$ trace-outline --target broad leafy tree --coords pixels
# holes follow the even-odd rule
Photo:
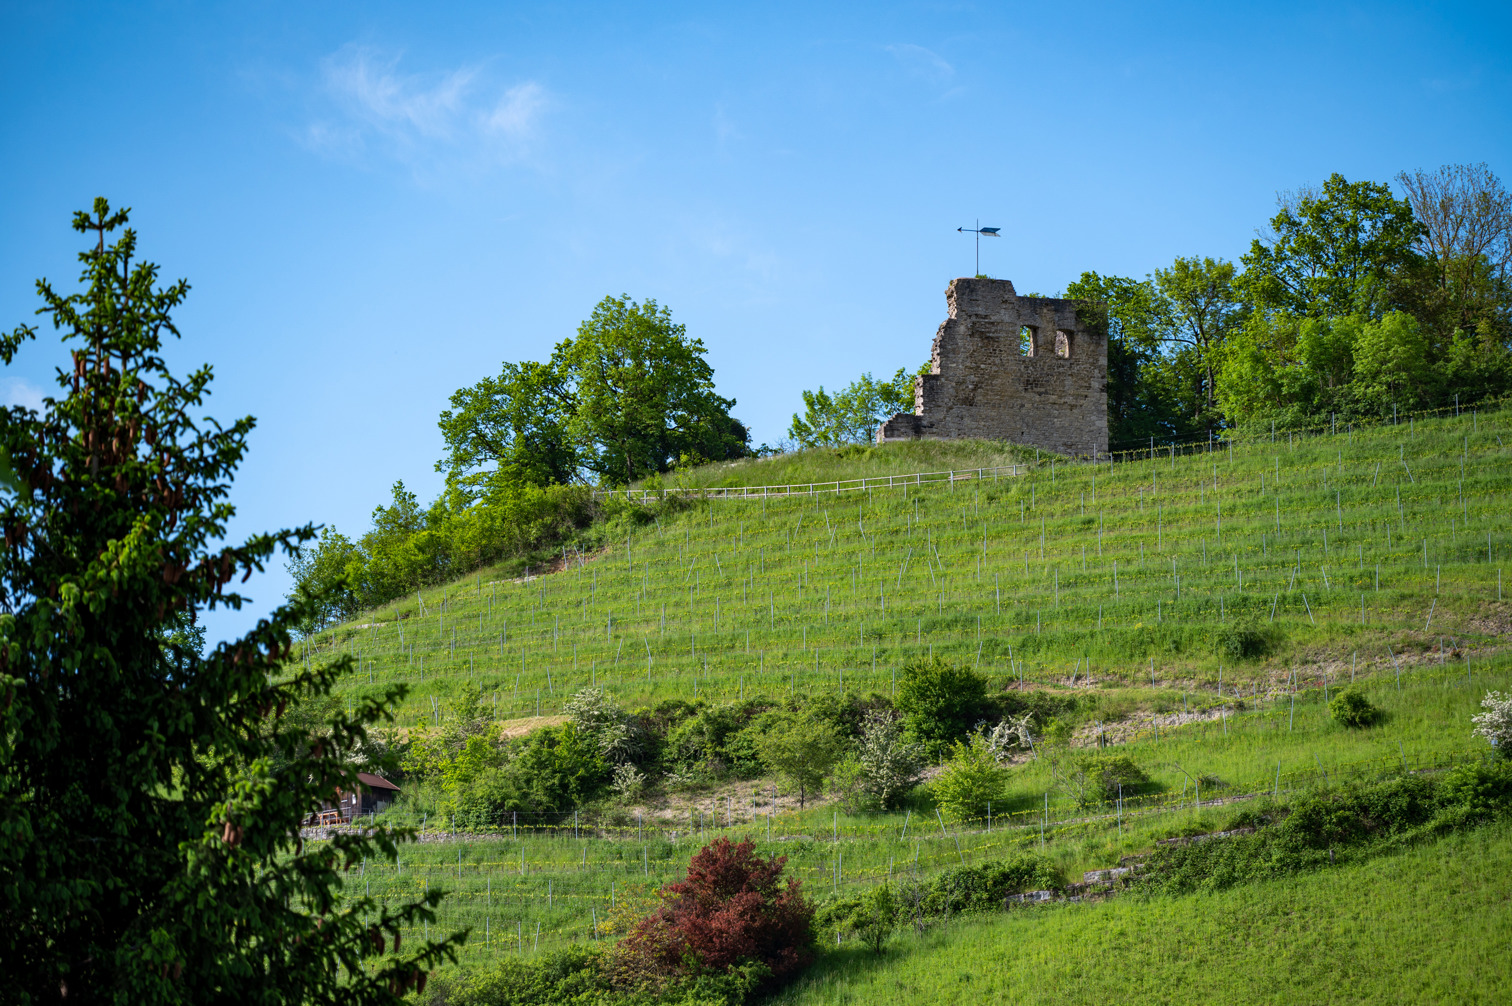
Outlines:
[[[743,456],[749,432],[728,413],[735,403],[716,394],[704,344],[672,320],[670,311],[650,299],[640,304],[626,297],[605,297],[573,338],[559,342],[548,362],[505,363],[500,376],[457,391],[439,420],[447,450],[436,469],[448,473],[449,487],[470,501],[490,495],[506,495],[517,485],[544,487],[595,478],[616,485],[664,472],[677,465]]]
[[[830,394],[822,386],[816,391],[802,391],[805,410],[802,416],[794,414],[787,435],[802,448],[832,447],[873,441],[880,425],[897,413],[913,411],[915,374],[900,367],[889,380],[878,381],[868,372],[836,393]]]
[[[347,566],[356,553],[356,546],[331,525],[321,529],[318,541],[300,546],[286,562],[286,568],[294,582],[305,590],[307,595],[315,600],[316,609],[297,625],[303,635],[310,635],[333,623],[347,618],[357,610],[357,598],[347,585]]]
[[[800,715],[775,724],[760,738],[759,751],[762,760],[798,793],[801,808],[805,805],[807,796],[818,790],[843,751],[843,742],[835,728],[827,722],[812,715]]]
[[[222,425],[202,414],[212,375],[207,367],[178,379],[159,356],[188,284],[157,285],[157,267],[134,261],[135,235],[128,229],[111,245],[106,238],[128,221],[102,199],[73,223],[92,243],[82,255],[84,291],[66,296],[39,282],[43,308],[72,352],[57,376],[58,393],[38,412],[15,406],[0,413],[0,446],[14,467],[14,490],[0,497],[0,953],[9,1001],[275,1004],[392,1002],[452,951],[456,940],[399,945],[399,931],[433,919],[439,895],[381,906],[361,896],[344,897],[342,871],[367,858],[393,856],[401,835],[381,830],[303,846],[299,821],[339,788],[352,790],[369,727],[385,719],[403,691],[397,686],[347,712],[333,707],[317,732],[291,709],[324,700],[349,660],[307,665],[291,660],[295,626],[318,615],[325,599],[301,595],[243,636],[203,654],[176,627],[204,612],[247,603],[233,586],[316,534],[309,526],[222,544],[233,509],[226,499],[254,420]],[[8,365],[37,331],[25,325],[0,338],[0,357]]]
[[[454,393],[449,408],[441,413],[439,423],[446,446],[446,455],[435,467],[473,495],[485,494],[492,485],[519,482],[537,486],[568,483],[577,479],[583,457],[569,429],[575,401],[571,378],[556,359],[544,364],[530,361],[504,364],[500,375]]]
[[[669,310],[650,300],[638,304],[627,297],[605,297],[580,326],[575,338],[559,344],[553,357],[571,373],[577,401],[569,425],[584,452],[583,465],[608,483],[622,484],[670,469],[680,462],[716,461],[743,455],[748,438],[746,429],[728,414],[735,402],[717,395],[702,340],[688,337],[684,326],[673,322]]]
[[[1386,184],[1365,181],[1351,182],[1335,172],[1317,189],[1308,188],[1282,197],[1280,209],[1270,222],[1271,235],[1253,240],[1250,251],[1243,258],[1245,272],[1242,287],[1255,305],[1268,310],[1283,310],[1299,316],[1330,317],[1357,314],[1375,319],[1401,304],[1408,275],[1417,263],[1416,243],[1421,229],[1407,201],[1397,199]]]
[[[868,713],[861,726],[857,747],[857,758],[861,771],[860,781],[863,790],[875,797],[884,809],[895,809],[904,795],[917,783],[925,763],[925,752],[921,746],[905,738],[903,723],[889,711],[874,711]]]
[[[1174,337],[1173,307],[1152,278],[1139,280],[1087,271],[1067,287],[1067,297],[1077,301],[1079,322],[1091,330],[1108,334],[1108,410],[1110,447],[1115,451],[1141,447],[1152,442],[1161,444],[1185,442],[1201,435],[1206,397],[1202,392],[1202,375],[1195,370],[1192,359],[1183,357]]]
[[[1156,270],[1154,282],[1166,302],[1166,315],[1170,323],[1163,335],[1173,357],[1186,357],[1184,370],[1191,372],[1199,383],[1192,396],[1200,401],[1200,412],[1193,417],[1211,435],[1222,421],[1216,410],[1216,377],[1224,344],[1241,320],[1241,308],[1235,287],[1235,266],[1228,261],[1194,257],[1177,257],[1170,268]]]

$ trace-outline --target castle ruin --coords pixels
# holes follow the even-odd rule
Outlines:
[[[1005,440],[1073,455],[1102,454],[1108,450],[1106,335],[1079,328],[1074,300],[1019,296],[1010,281],[978,278],[956,278],[947,287],[948,318],[941,324],[932,343],[930,371],[915,378],[915,412],[896,414],[877,430],[877,443],[899,440],[977,438]]]

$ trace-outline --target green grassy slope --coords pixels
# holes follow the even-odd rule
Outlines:
[[[799,1006],[852,1003],[943,1006],[956,1003],[1093,1004],[1497,1003],[1512,1000],[1512,970],[1505,965],[1512,929],[1505,878],[1512,865],[1512,827],[1503,822],[1390,856],[1332,870],[1200,896],[1045,906],[945,926],[922,937],[895,935],[880,961],[864,949],[833,954],[774,1002]]]
[[[995,441],[903,441],[882,446],[856,445],[838,449],[810,450],[761,459],[747,459],[708,465],[659,479],[661,485],[698,488],[795,485],[904,476],[923,472],[962,471],[1022,465],[1047,456],[1035,450]]]
[[[1019,765],[993,822],[938,822],[931,812],[847,817],[830,806],[767,817],[770,790],[758,783],[727,786],[686,819],[638,826],[632,815],[578,834],[526,825],[510,836],[407,848],[398,864],[367,863],[352,889],[380,895],[440,884],[452,890],[441,923],[476,927],[469,957],[529,948],[539,924],[543,947],[578,938],[654,885],[680,873],[695,845],[720,830],[756,837],[817,890],[873,883],[915,862],[924,871],[1042,846],[1074,876],[1176,831],[1218,826],[1230,812],[1211,800],[1408,766],[1444,765],[1472,750],[1467,721],[1484,689],[1512,687],[1512,675],[1494,647],[1509,618],[1498,589],[1509,540],[1508,413],[1292,441],[1237,444],[1232,451],[1092,466],[1043,460],[1019,478],[776,501],[720,501],[650,510],[610,548],[527,582],[496,582],[486,573],[394,604],[312,639],[307,658],[318,662],[337,649],[362,657],[348,694],[402,679],[414,689],[400,721],[413,726],[444,713],[467,689],[479,688],[499,719],[558,712],[568,694],[593,682],[629,708],[671,698],[723,701],[840,690],[889,693],[898,665],[930,650],[979,667],[997,688],[1041,687],[1078,695],[1161,789],[1122,814],[1085,815],[1052,788],[1043,762]],[[982,446],[905,444],[837,457],[833,478],[859,463],[917,471],[956,467]],[[1389,719],[1361,735],[1328,722],[1323,693],[1356,676]],[[1269,642],[1268,656],[1238,662],[1215,646],[1233,626],[1249,624]],[[794,459],[749,465],[750,481],[792,481]],[[1206,777],[1203,807],[1195,807],[1188,779]],[[824,451],[801,461],[824,474]]]
[[[1017,479],[774,501],[713,501],[651,519],[599,555],[575,559],[568,571],[521,582],[492,582],[486,573],[385,607],[312,640],[313,660],[338,647],[361,655],[362,671],[349,688],[402,679],[414,688],[406,719],[434,713],[471,685],[482,689],[500,717],[558,711],[565,695],[592,682],[631,707],[670,696],[720,698],[844,688],[888,693],[897,664],[929,650],[974,664],[999,681],[1145,683],[1214,695],[1222,663],[1227,687],[1250,699],[1274,691],[1294,664],[1311,685],[1356,669],[1392,667],[1385,646],[1414,663],[1443,636],[1474,644],[1506,625],[1498,569],[1509,548],[1508,413],[1290,442],[1247,443],[1220,453],[1091,466],[1044,461]],[[1252,623],[1271,638],[1271,658],[1240,666],[1218,654],[1213,641],[1235,623]],[[913,466],[932,445],[903,444]]]
[[[451,892],[440,911],[443,927],[473,926],[478,936],[465,953],[472,961],[532,947],[550,948],[589,938],[596,923],[603,928],[625,903],[645,904],[652,888],[681,877],[690,855],[713,836],[754,837],[765,852],[789,856],[788,868],[814,895],[853,892],[913,869],[927,875],[947,867],[1043,850],[1075,881],[1086,870],[1106,867],[1168,835],[1218,830],[1247,803],[1242,794],[1277,785],[1283,796],[1293,789],[1390,771],[1405,763],[1410,768],[1446,763],[1470,749],[1467,723],[1485,687],[1512,689],[1512,671],[1503,665],[1476,675],[1476,688],[1431,668],[1408,672],[1399,691],[1392,680],[1375,679],[1364,687],[1369,699],[1387,712],[1386,724],[1360,735],[1332,725],[1319,697],[1296,708],[1240,713],[1229,720],[1227,735],[1219,722],[1174,729],[1118,748],[1150,771],[1164,792],[1117,809],[1083,812],[1053,790],[1044,763],[1030,762],[1012,772],[1005,811],[992,820],[938,822],[930,813],[848,815],[832,805],[768,816],[766,786],[754,783],[736,790],[735,800],[704,799],[696,816],[669,822],[629,816],[617,823],[596,819],[592,828],[544,827],[528,821],[500,836],[460,836],[457,842],[428,842],[404,848],[398,863],[367,862],[350,890],[380,898],[414,894],[438,885]],[[1178,765],[1191,774],[1238,782],[1195,799]]]

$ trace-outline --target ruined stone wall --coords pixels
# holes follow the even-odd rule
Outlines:
[[[1088,454],[1108,450],[1107,401],[1107,337],[1079,329],[1073,300],[1018,296],[1009,280],[957,278],[947,288],[948,317],[939,327],[932,346],[930,372],[916,377],[914,414],[899,413],[879,428],[876,440],[979,438],[1000,439],[1069,454]]]

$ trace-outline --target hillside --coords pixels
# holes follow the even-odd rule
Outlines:
[[[374,895],[442,884],[451,890],[440,924],[476,927],[467,957],[542,949],[612,931],[608,920],[681,871],[695,845],[715,834],[750,835],[789,856],[789,868],[817,893],[862,889],[906,869],[920,872],[1040,849],[1069,875],[1108,865],[1166,835],[1222,827],[1233,799],[1472,758],[1468,722],[1485,688],[1507,688],[1512,678],[1497,648],[1508,618],[1499,583],[1509,539],[1508,413],[1412,420],[1369,430],[1244,442],[1197,454],[1160,453],[1094,465],[1033,456],[1018,477],[778,499],[673,501],[613,511],[596,533],[612,543],[548,574],[505,580],[486,572],[396,603],[311,639],[305,660],[351,651],[362,667],[343,698],[399,680],[413,688],[400,724],[425,731],[479,693],[486,712],[518,732],[555,713],[573,692],[595,684],[628,709],[670,700],[755,703],[832,694],[892,694],[899,665],[929,652],[979,668],[995,689],[1047,695],[1082,745],[1101,735],[1150,773],[1151,794],[1091,813],[1078,809],[1042,760],[1020,758],[991,821],[940,820],[926,799],[898,813],[846,813],[834,802],[795,811],[769,780],[736,778],[663,787],[635,806],[600,805],[591,817],[507,821],[502,831],[406,849],[398,864],[365,863],[359,884]],[[904,444],[774,459],[690,475],[709,484],[806,481],[1011,463],[1025,453],[974,444]],[[1327,718],[1326,696],[1354,679],[1387,716],[1378,728],[1345,732]],[[434,831],[436,822],[415,802],[393,813]]]
[[[795,1006],[871,1002],[901,1005],[988,1001],[1025,1004],[1266,1003],[1504,1002],[1512,995],[1512,981],[1503,961],[1512,930],[1501,879],[1512,864],[1512,830],[1504,823],[1378,860],[1315,874],[1207,895],[1042,907],[1000,918],[973,919],[924,936],[900,935],[880,960],[861,948],[834,955],[773,1002]]]
[[[620,518],[623,535],[598,554],[575,555],[562,573],[500,582],[485,572],[385,607],[310,640],[312,658],[339,647],[361,655],[362,674],[349,688],[398,680],[412,685],[407,720],[434,713],[474,684],[501,718],[558,711],[564,695],[595,683],[629,706],[694,692],[708,698],[835,689],[888,692],[897,663],[929,650],[970,662],[1001,681],[1136,685],[1214,692],[1222,664],[1227,694],[1266,696],[1295,668],[1302,683],[1392,666],[1386,645],[1410,664],[1436,653],[1441,636],[1451,650],[1492,640],[1506,624],[1498,567],[1508,545],[1506,413],[1438,419],[1335,436],[1242,443],[1219,452],[1090,465],[1041,460],[1017,478],[770,500],[723,501],[646,508],[639,521]],[[975,446],[903,444],[747,464],[742,477],[846,477],[867,467],[935,470],[1012,455]],[[1265,650],[1258,661],[1224,657],[1217,639],[1236,652]]]

